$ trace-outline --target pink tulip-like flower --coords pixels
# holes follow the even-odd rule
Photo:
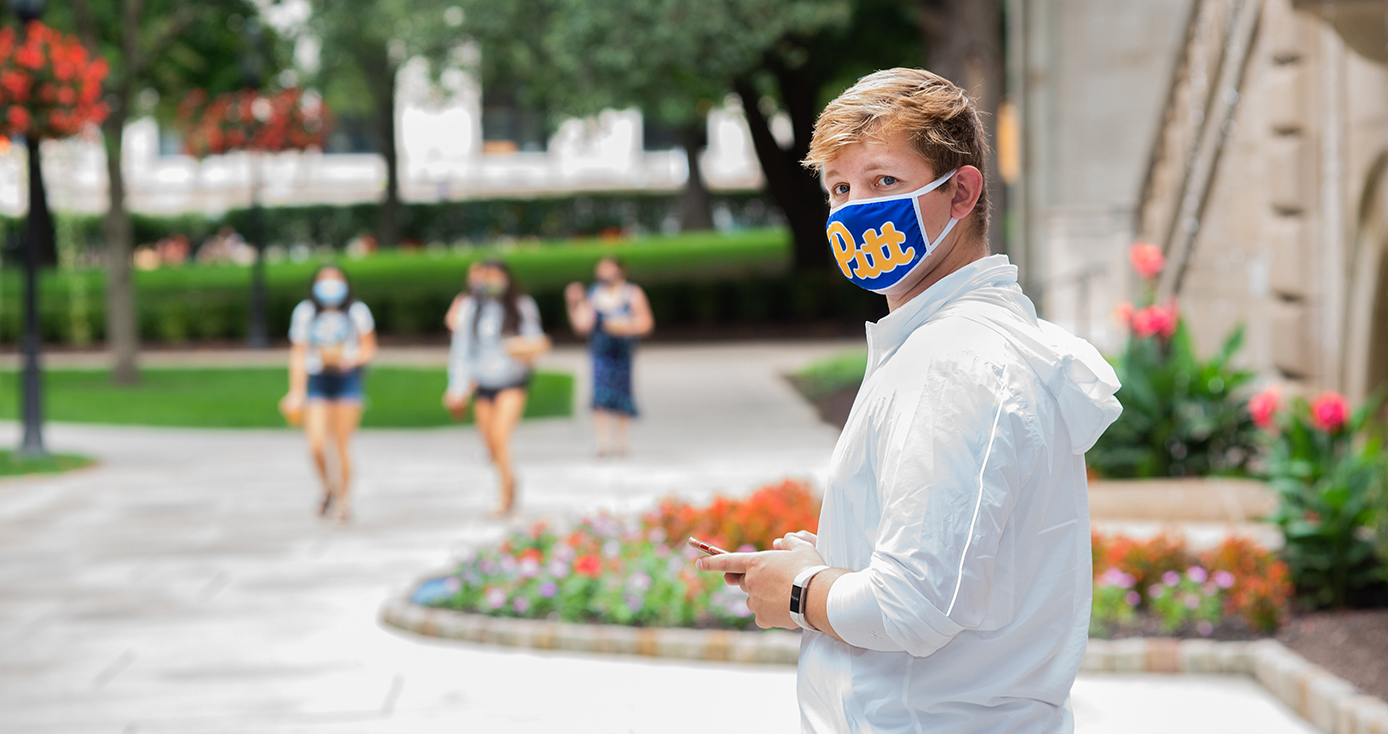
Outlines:
[[[1235,578],[1233,574],[1225,570],[1215,571],[1213,578],[1216,584],[1222,589],[1228,589],[1235,585]]]
[[[1131,328],[1132,321],[1134,313],[1134,306],[1131,302],[1125,301],[1121,301],[1115,307],[1113,313],[1114,320],[1126,328]]]
[[[1148,243],[1138,242],[1131,246],[1129,254],[1130,261],[1135,270],[1145,279],[1151,280],[1161,273],[1165,265],[1165,258],[1160,246]]]
[[[1310,407],[1313,423],[1320,429],[1329,433],[1337,432],[1348,421],[1350,410],[1347,399],[1342,395],[1334,391],[1327,390],[1321,394],[1311,403]]]
[[[1171,587],[1177,586],[1180,582],[1181,578],[1180,574],[1174,571],[1166,571],[1161,577],[1164,584]]]
[[[1275,417],[1277,412],[1281,407],[1281,397],[1276,388],[1269,388],[1251,397],[1248,403],[1249,411],[1256,426],[1265,430],[1272,428],[1275,424]]]
[[[1175,333],[1178,322],[1175,306],[1167,307],[1152,305],[1138,310],[1132,315],[1131,322],[1133,331],[1141,338],[1146,338],[1156,335],[1160,335],[1164,338],[1169,338]]]
[[[1131,607],[1137,607],[1140,602],[1141,598],[1137,591],[1133,591],[1129,590],[1124,596],[1124,600],[1127,605]]]
[[[1198,566],[1193,566],[1188,569],[1186,574],[1189,579],[1197,585],[1205,583],[1208,577],[1206,570],[1202,567]]]

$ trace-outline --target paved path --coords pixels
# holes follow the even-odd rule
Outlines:
[[[342,529],[311,516],[316,494],[301,441],[292,431],[185,431],[56,425],[48,433],[51,447],[100,456],[100,467],[57,477],[0,482],[0,732],[661,732],[796,732],[793,670],[519,651],[414,638],[383,629],[375,619],[382,601],[406,590],[412,579],[445,565],[456,550],[497,536],[503,529],[482,519],[493,502],[492,482],[471,429],[363,432],[356,445],[360,469],[356,523]],[[717,491],[740,492],[787,475],[821,477],[836,432],[817,423],[777,373],[847,345],[823,343],[652,348],[643,353],[637,377],[645,415],[630,459],[602,462],[591,457],[591,435],[584,420],[537,421],[523,425],[516,436],[524,505],[529,516],[571,515],[596,506],[633,510],[672,492],[700,500]],[[1309,732],[1245,678],[1083,677],[1074,690],[1080,732]],[[562,350],[552,362],[582,369],[578,353]],[[0,443],[15,441],[16,428],[0,424]]]

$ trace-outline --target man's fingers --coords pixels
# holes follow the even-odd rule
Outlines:
[[[724,573],[724,576],[726,584],[730,586],[736,586],[743,589],[745,592],[744,584],[745,574]]]
[[[727,553],[700,558],[696,562],[696,568],[702,571],[708,571],[741,574],[745,573],[753,553]]]
[[[789,534],[781,540],[781,548],[785,550],[790,551],[802,548],[814,548],[815,546],[811,543],[797,534]]]

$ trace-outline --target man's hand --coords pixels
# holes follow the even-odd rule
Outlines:
[[[749,553],[730,553],[697,559],[696,566],[701,571],[724,572],[727,583],[738,586],[749,594],[748,607],[755,615],[756,624],[763,628],[779,627],[793,630],[799,628],[790,617],[789,606],[792,586],[795,578],[803,569],[824,564],[814,545],[799,534],[792,533],[774,542],[778,550]]]

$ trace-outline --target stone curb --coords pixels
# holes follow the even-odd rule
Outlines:
[[[1275,640],[1247,642],[1219,642],[1208,640],[1183,640],[1159,638],[1137,638],[1117,640],[1090,640],[1081,670],[1085,672],[1136,672],[1234,674],[1250,675],[1282,702],[1325,734],[1388,734],[1388,704],[1376,697],[1365,695],[1348,682],[1315,665]]]
[[[579,624],[493,617],[420,606],[396,599],[382,610],[381,620],[384,624],[416,634],[504,646],[696,660],[785,665],[797,664],[800,643],[799,634],[782,630],[752,631],[704,630],[669,628],[641,628],[612,625]]]
[[[1276,641],[1232,642],[1162,638],[1134,638],[1115,640],[1090,639],[1081,668],[1083,672],[1201,674],[1235,674],[1252,676],[1277,698],[1325,734],[1388,734],[1388,703],[1364,693]],[[734,631],[625,627],[500,618],[425,607],[401,599],[388,603],[382,611],[382,623],[415,634],[505,646],[725,662],[795,665],[798,660],[799,634],[782,630]]]

